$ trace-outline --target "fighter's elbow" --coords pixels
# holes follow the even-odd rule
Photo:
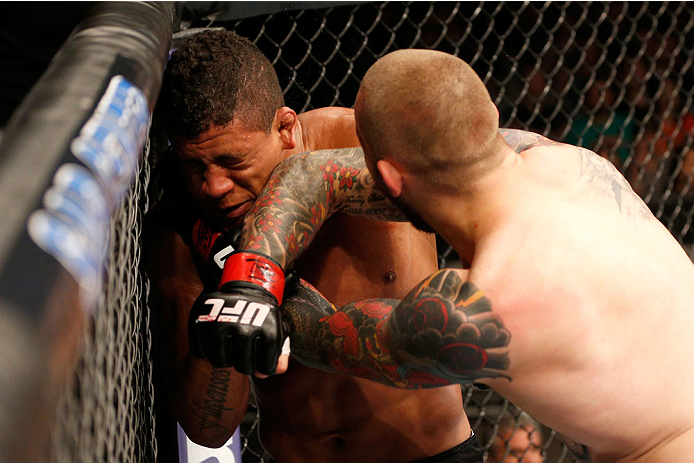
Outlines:
[[[201,446],[211,448],[219,448],[225,445],[232,436],[236,429],[236,427],[229,426],[227,427],[219,425],[214,430],[201,428],[198,422],[194,424],[181,422],[181,426],[188,438],[194,443]]]
[[[206,403],[201,408],[196,402],[191,409],[181,410],[181,406],[173,408],[173,414],[188,438],[196,444],[210,448],[219,448],[226,444],[242,421],[246,411],[246,404],[234,404],[230,407],[226,405],[227,409],[223,410],[219,407]]]
[[[233,431],[231,434],[218,437],[211,438],[207,436],[189,436],[189,439],[196,444],[204,447],[213,448],[221,448],[226,444],[233,434]]]

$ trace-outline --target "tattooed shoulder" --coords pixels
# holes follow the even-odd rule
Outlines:
[[[614,201],[619,211],[625,216],[647,220],[652,220],[653,216],[648,207],[643,201],[633,190],[628,182],[624,177],[610,161],[585,148],[574,147],[579,155],[580,167],[579,180],[592,192]]]
[[[550,146],[561,144],[536,133],[514,129],[499,129],[500,133],[508,145],[518,153],[520,153],[528,149],[540,146]]]

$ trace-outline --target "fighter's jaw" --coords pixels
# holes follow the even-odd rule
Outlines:
[[[246,215],[250,210],[254,202],[253,198],[234,205],[226,207],[219,207],[216,205],[207,204],[203,209],[210,220],[220,226],[226,228],[236,227],[242,224]]]
[[[254,201],[250,199],[236,205],[224,208],[220,208],[219,211],[221,215],[229,219],[235,220],[242,219],[250,210],[254,202]]]

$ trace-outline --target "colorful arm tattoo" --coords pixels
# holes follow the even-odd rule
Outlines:
[[[364,216],[382,220],[406,221],[405,217],[375,188],[372,176],[366,168],[361,148],[350,148],[318,151],[300,154],[290,157],[276,168],[245,220],[240,242],[240,250],[255,250],[271,257],[285,269],[307,247],[324,221],[333,213],[338,211],[353,215]]]
[[[509,368],[508,352],[511,335],[497,315],[491,311],[491,303],[474,284],[462,280],[456,270],[444,269],[434,274],[416,287],[401,301],[389,299],[372,299],[351,303],[338,310],[307,283],[303,282],[298,293],[283,304],[286,319],[291,326],[292,355],[308,366],[325,370],[343,372],[394,386],[405,388],[424,388],[456,383],[466,383],[481,378],[508,377],[502,373]]]
[[[511,129],[499,129],[499,133],[501,134],[508,145],[518,153],[520,153],[528,149],[539,146],[548,146],[557,145],[561,144],[535,133],[521,130]]]

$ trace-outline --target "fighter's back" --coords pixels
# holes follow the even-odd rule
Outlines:
[[[499,379],[486,381],[502,394],[544,423],[591,449],[593,461],[694,461],[689,449],[694,448],[694,407],[691,397],[694,386],[694,365],[689,357],[694,348],[694,266],[678,243],[633,192],[625,180],[610,163],[587,150],[566,145],[535,147],[520,154],[517,192],[505,207],[504,219],[478,245],[468,278],[490,298],[493,311],[500,315],[511,334],[509,380]]]

